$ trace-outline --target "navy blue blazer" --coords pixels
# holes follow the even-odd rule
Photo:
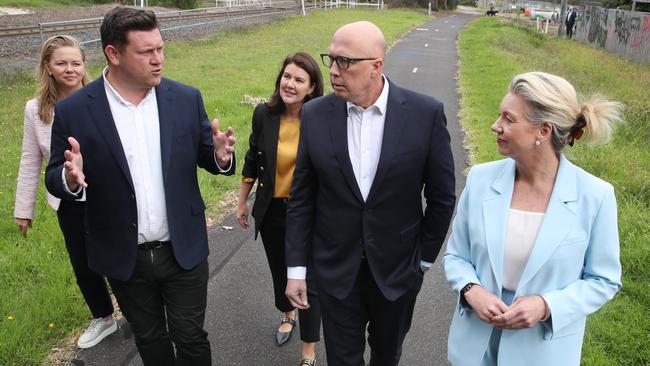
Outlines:
[[[347,140],[347,103],[333,94],[310,101],[303,106],[301,118],[301,134],[296,165],[287,212],[286,261],[288,266],[306,266],[311,253],[313,260],[312,268],[320,290],[341,300],[348,295],[355,281],[364,251],[375,281],[384,296],[392,301],[423,281],[419,260],[434,262],[444,242],[455,204],[455,182],[453,161],[442,103],[430,97],[401,88],[390,81],[382,145],[376,174],[367,198],[364,202],[350,163]],[[422,193],[427,202],[423,212]]]
[[[73,200],[79,197],[65,192],[62,180],[64,150],[70,149],[67,139],[70,135],[79,141],[84,163],[85,182],[89,185],[86,189],[85,235],[89,267],[98,273],[120,280],[128,280],[132,275],[135,265],[138,235],[136,198],[132,180],[121,142],[110,109],[102,77],[56,104],[52,129],[51,158],[46,169],[46,187],[53,195],[65,200]],[[219,174],[220,170],[214,158],[215,149],[212,139],[211,127],[200,93],[197,89],[163,78],[159,86],[155,87],[159,114],[162,169],[170,237],[177,262],[185,269],[190,269],[201,263],[208,256],[208,247],[204,203],[200,193],[197,177],[197,165],[213,174]],[[223,174],[232,175],[235,170],[235,156],[230,170]]]

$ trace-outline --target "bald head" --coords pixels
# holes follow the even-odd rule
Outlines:
[[[334,34],[332,39],[332,43],[338,43],[343,44],[356,51],[360,55],[355,55],[352,57],[367,57],[384,58],[386,46],[383,34],[379,28],[374,24],[368,21],[360,21],[347,24],[338,29]]]

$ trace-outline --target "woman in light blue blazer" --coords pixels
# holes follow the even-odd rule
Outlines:
[[[507,159],[474,166],[470,171],[460,200],[443,263],[447,279],[459,297],[451,325],[448,343],[448,359],[454,365],[579,365],[586,318],[610,300],[621,287],[616,203],[613,186],[570,163],[562,153],[562,149],[584,135],[588,142],[606,142],[611,136],[613,124],[620,121],[622,104],[595,97],[580,105],[574,88],[564,78],[540,72],[532,72],[515,76],[501,104],[498,119],[491,127],[497,136],[498,149]]]

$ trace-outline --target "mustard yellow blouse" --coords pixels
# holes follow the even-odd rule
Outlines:
[[[286,119],[282,118],[280,122],[276,164],[276,171],[274,193],[274,198],[285,198],[289,197],[290,190],[296,162],[299,139],[300,127],[300,119]]]

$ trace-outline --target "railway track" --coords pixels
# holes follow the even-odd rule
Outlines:
[[[244,9],[234,10],[231,8],[208,8],[191,11],[165,12],[156,14],[158,20],[163,28],[165,23],[210,18],[225,18],[259,14],[271,14],[280,11],[288,10],[288,7],[272,7],[266,6],[249,9]],[[25,26],[0,28],[0,37],[33,36],[44,34],[61,33],[67,33],[75,31],[91,30],[99,28],[103,18],[92,18],[90,19],[84,19],[60,22],[44,23],[34,26]]]

